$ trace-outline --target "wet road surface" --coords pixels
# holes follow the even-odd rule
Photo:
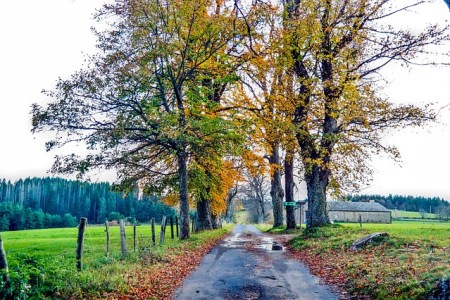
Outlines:
[[[327,286],[321,285],[318,278],[310,274],[307,268],[299,262],[288,257],[283,250],[271,250],[277,248],[281,248],[282,245],[274,244],[273,239],[268,235],[263,234],[252,225],[236,225],[231,235],[223,241],[202,259],[201,265],[186,279],[182,287],[176,291],[174,299],[179,300],[203,299],[207,300],[218,299],[272,300],[279,299],[319,299],[328,300],[339,299]]]

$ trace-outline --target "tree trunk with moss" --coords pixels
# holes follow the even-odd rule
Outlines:
[[[284,173],[285,179],[285,193],[286,203],[295,203],[294,196],[294,189],[295,185],[294,180],[294,163],[293,154],[288,152],[286,155],[284,166],[285,174]],[[286,221],[287,229],[296,229],[295,212],[295,206],[288,205],[286,208]]]
[[[197,216],[196,225],[197,231],[208,230],[212,229],[213,228],[212,224],[211,211],[210,201],[204,197],[200,197],[202,198],[197,202]]]
[[[179,185],[180,199],[179,197],[180,205],[180,221],[181,225],[180,232],[180,239],[186,239],[190,237],[190,221],[189,212],[188,189],[188,182],[187,159],[187,153],[180,151],[178,154]]]
[[[272,151],[269,161],[271,164],[273,169],[271,179],[271,187],[270,194],[272,199],[273,211],[273,216],[274,220],[273,227],[279,227],[283,225],[283,201],[284,193],[282,185],[282,174],[279,150],[278,144],[273,144]]]
[[[311,171],[306,173],[306,179],[308,199],[307,227],[310,228],[322,226],[330,223],[326,207],[326,190],[329,180],[330,172],[327,170],[322,170],[319,166],[315,165],[311,167]]]

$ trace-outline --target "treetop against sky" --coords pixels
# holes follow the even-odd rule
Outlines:
[[[20,1],[0,4],[1,10],[12,12],[1,20],[5,33],[4,39],[11,47],[2,48],[0,57],[2,65],[1,78],[5,88],[0,105],[1,136],[7,146],[1,148],[0,163],[1,167],[0,176],[13,179],[33,175],[43,175],[50,168],[54,153],[45,153],[43,145],[46,136],[30,136],[29,107],[32,102],[46,103],[48,99],[39,93],[42,88],[52,89],[57,76],[65,77],[79,69],[83,62],[82,51],[94,53],[95,40],[88,27],[95,25],[91,18],[92,12],[104,1],[57,1],[46,0],[37,4],[32,1]],[[402,167],[382,157],[371,162],[375,169],[374,180],[370,188],[364,192],[435,195],[448,198],[444,176],[450,164],[445,158],[449,133],[449,127],[437,124],[423,129],[403,130],[398,133],[385,134],[384,139],[398,145],[403,161]],[[437,102],[438,107],[446,105],[450,98],[450,92],[444,88],[448,85],[448,68],[413,67],[408,70],[394,65],[383,72],[387,81],[381,93],[399,103],[416,103]],[[417,24],[433,21],[443,24],[448,17],[448,10],[443,1],[435,1],[421,7],[420,11],[411,11],[400,16],[395,22],[411,28]],[[30,13],[19,21],[11,16],[24,5],[31,8]],[[444,125],[448,110],[441,110],[439,118]],[[36,46],[33,52],[24,52],[30,42]],[[28,149],[34,149],[31,155]]]

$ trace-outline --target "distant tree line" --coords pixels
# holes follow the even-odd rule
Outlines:
[[[0,203],[0,231],[16,230],[31,229],[54,228],[75,227],[77,224],[77,219],[69,213],[64,214],[63,216],[56,214],[55,216],[48,213],[44,213],[41,209],[34,211],[30,208],[24,208],[18,205],[7,203]]]
[[[175,215],[175,210],[159,201],[159,197],[151,196],[143,196],[140,200],[136,192],[125,195],[112,191],[110,183],[90,183],[59,178],[45,178],[32,178],[20,179],[14,183],[3,179],[0,183],[0,204],[3,209],[3,215],[12,215],[22,210],[27,213],[34,212],[42,219],[42,215],[56,216],[63,217],[68,214],[76,218],[87,217],[90,223],[103,223],[106,219],[131,218],[143,223],[153,218],[159,221],[163,215],[168,216]],[[55,227],[49,223],[44,223],[48,225],[43,227]],[[12,229],[22,229],[26,228],[17,228],[13,225]]]
[[[450,207],[450,203],[447,201],[438,197],[416,197],[410,196],[390,195],[386,196],[382,195],[351,195],[347,196],[347,200],[354,202],[368,202],[369,200],[373,200],[379,203],[389,209],[395,209],[409,211],[422,212],[422,211],[434,213],[439,213],[442,209],[446,209]]]

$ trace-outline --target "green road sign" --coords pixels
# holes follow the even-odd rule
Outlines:
[[[294,202],[284,202],[284,206],[296,206],[296,203]]]

